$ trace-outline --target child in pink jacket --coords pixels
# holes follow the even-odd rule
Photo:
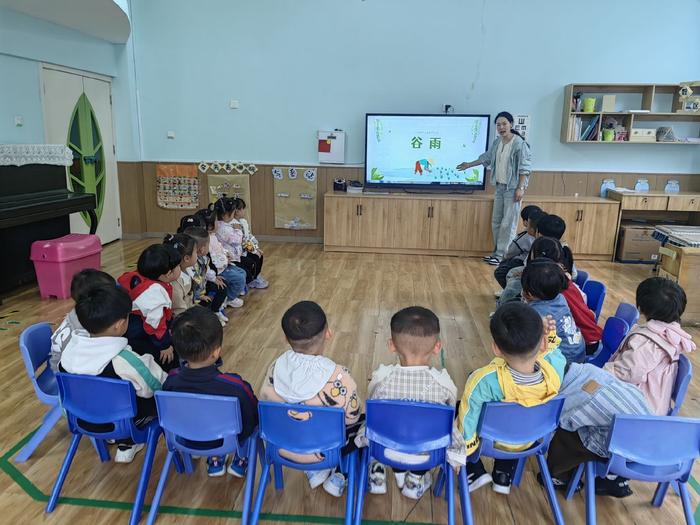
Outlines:
[[[636,292],[636,300],[637,306],[648,322],[643,325],[635,325],[621,346],[604,368],[621,380],[635,385],[643,392],[652,411],[657,415],[667,415],[671,405],[671,395],[678,369],[678,360],[681,353],[694,351],[696,347],[690,335],[681,328],[680,319],[686,307],[686,294],[678,284],[668,279],[653,276],[640,283]]]

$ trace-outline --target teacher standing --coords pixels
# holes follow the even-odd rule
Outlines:
[[[492,230],[495,247],[494,252],[483,259],[490,264],[496,266],[501,262],[509,244],[515,236],[522,199],[526,191],[530,174],[531,155],[529,146],[517,130],[513,129],[514,118],[510,113],[503,111],[496,116],[495,121],[498,136],[494,141],[490,149],[474,161],[459,164],[456,169],[462,171],[481,164],[490,171],[490,183],[495,186],[495,193],[492,217]]]

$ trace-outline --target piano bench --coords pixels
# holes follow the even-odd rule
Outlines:
[[[53,297],[60,299],[70,298],[70,287],[73,276],[78,272],[87,268],[101,269],[101,241],[97,235],[83,234],[70,234],[56,239],[34,241],[32,245],[30,258],[34,262],[41,298],[45,299]]]

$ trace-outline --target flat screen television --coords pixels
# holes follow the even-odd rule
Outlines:
[[[434,114],[373,114],[366,114],[365,157],[365,187],[369,189],[391,190],[396,189],[466,191],[484,189],[484,169],[482,165],[463,171],[457,171],[456,166],[460,163],[474,160],[487,150],[490,133],[490,115]]]

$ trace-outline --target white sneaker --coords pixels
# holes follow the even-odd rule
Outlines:
[[[409,471],[406,475],[404,487],[403,487],[401,492],[405,497],[416,500],[420,499],[425,492],[429,490],[432,482],[432,478],[430,472],[426,472],[424,475],[420,476]]]
[[[394,472],[394,475],[397,486],[400,490],[404,488],[406,476],[406,472],[402,472],[400,473]]]
[[[331,474],[331,469],[323,469],[325,470],[305,471],[311,490],[314,489],[323,484],[326,480]]]
[[[262,289],[266,289],[269,285],[269,283],[263,278],[259,276],[257,278],[248,284],[249,288]]]
[[[222,327],[227,325],[228,319],[222,312],[217,312],[216,315],[219,320]]]
[[[372,494],[386,494],[387,490],[386,481],[386,471],[384,465],[374,460],[369,466],[369,492]]]
[[[239,308],[243,306],[244,305],[244,301],[238,297],[231,300],[226,301],[226,306],[228,307]]]
[[[131,463],[133,460],[136,454],[144,448],[144,444],[137,444],[131,445],[119,444],[114,459],[115,463]]]
[[[324,481],[323,486],[324,490],[329,494],[333,496],[338,498],[342,497],[345,487],[347,482],[345,477],[342,473],[338,472],[334,472]]]

